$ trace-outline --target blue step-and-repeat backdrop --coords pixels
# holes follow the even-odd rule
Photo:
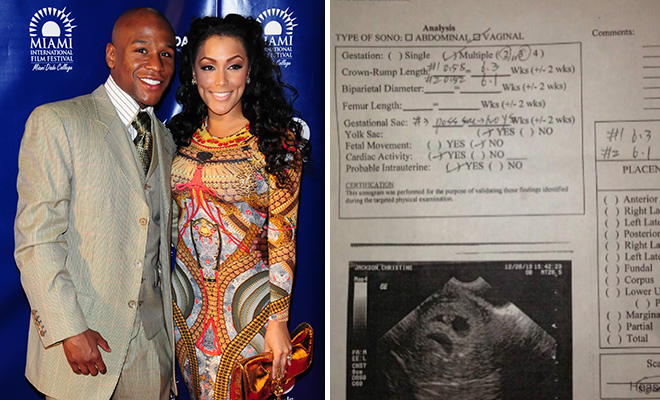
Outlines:
[[[13,259],[13,226],[16,210],[17,156],[26,118],[37,105],[90,93],[108,78],[109,71],[105,63],[105,51],[115,19],[127,9],[139,6],[150,6],[162,11],[174,26],[179,48],[186,41],[185,36],[192,19],[203,15],[222,16],[231,13],[254,16],[267,28],[265,37],[275,46],[285,81],[297,88],[300,97],[294,104],[307,126],[313,148],[311,165],[303,179],[298,238],[298,260],[290,326],[294,327],[305,320],[314,327],[317,341],[314,364],[309,372],[287,396],[293,399],[319,399],[324,397],[324,168],[324,2],[320,0],[305,1],[283,0],[144,0],[140,2],[129,0],[98,1],[78,0],[5,0],[0,3],[0,112],[4,129],[0,139],[0,191],[3,195],[0,210],[0,261],[3,277],[0,282],[0,371],[0,398],[28,400],[42,397],[24,378],[28,326],[31,322],[29,305],[20,285],[19,274]],[[173,96],[179,81],[177,76],[156,114],[164,121],[179,111]],[[181,381],[179,387],[181,400],[190,399]],[[52,29],[42,29],[47,23]]]

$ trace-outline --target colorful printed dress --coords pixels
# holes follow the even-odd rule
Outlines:
[[[236,134],[222,139],[212,137],[203,126],[194,135],[190,145],[179,149],[172,166],[172,195],[179,207],[177,255],[172,279],[175,298],[175,330],[176,356],[191,397],[198,400],[226,399],[231,369],[238,357],[248,357],[264,351],[264,338],[267,320],[287,321],[295,258],[295,244],[301,163],[296,161],[288,173],[292,184],[279,189],[265,170],[264,156],[258,150],[256,137],[252,136],[247,126]],[[253,239],[259,235],[266,219],[268,223],[268,266],[249,251]]]

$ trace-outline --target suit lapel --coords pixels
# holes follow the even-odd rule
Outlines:
[[[171,206],[171,194],[169,178],[171,173],[171,163],[173,156],[170,152],[166,142],[166,135],[170,133],[164,128],[160,122],[154,120],[154,130],[153,134],[154,144],[154,151],[152,159],[152,167],[155,172],[158,169],[160,179],[159,183],[160,187],[160,193],[162,201],[162,211],[166,217],[169,213],[169,210]]]
[[[106,93],[102,85],[92,93],[97,107],[100,122],[106,126],[107,130],[103,138],[106,146],[109,152],[116,162],[123,174],[137,193],[146,201],[146,197],[140,173],[133,154],[133,148],[134,144],[130,141],[126,128],[118,117],[115,109]]]

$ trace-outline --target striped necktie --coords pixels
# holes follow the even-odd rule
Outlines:
[[[132,126],[136,129],[137,135],[134,140],[139,158],[145,171],[145,177],[148,173],[152,155],[153,145],[152,147],[151,124],[151,119],[148,113],[144,111],[140,111],[132,122]]]

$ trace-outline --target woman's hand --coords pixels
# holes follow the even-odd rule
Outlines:
[[[286,322],[273,321],[269,321],[265,337],[265,351],[271,351],[273,354],[273,360],[271,378],[276,380],[276,372],[278,369],[282,372],[280,376],[284,376],[287,364],[289,364],[287,357],[292,353],[292,345]]]

